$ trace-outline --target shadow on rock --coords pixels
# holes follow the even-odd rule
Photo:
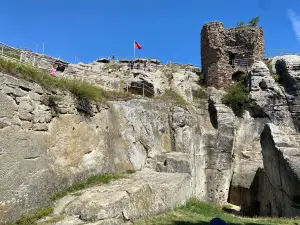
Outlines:
[[[222,209],[224,212],[238,216],[240,216],[242,213],[239,211],[238,210],[225,207],[222,208]]]

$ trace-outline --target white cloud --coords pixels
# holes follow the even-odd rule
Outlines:
[[[293,28],[293,29],[298,40],[300,43],[300,17],[297,15],[295,13],[291,8],[289,11],[288,9],[288,16],[292,24]]]

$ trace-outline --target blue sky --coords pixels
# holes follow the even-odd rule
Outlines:
[[[113,55],[120,56],[133,56],[133,41],[136,40],[143,46],[143,50],[137,50],[135,55],[158,58],[164,62],[169,61],[184,63],[191,63],[195,65],[200,65],[200,29],[207,22],[215,20],[222,21],[226,27],[233,27],[240,20],[247,22],[255,16],[260,16],[261,20],[260,24],[265,30],[266,52],[276,49],[283,49],[287,51],[300,51],[300,0],[253,0],[249,1],[239,0],[212,0],[208,1],[200,0],[153,0],[149,1],[137,0],[25,0],[1,0],[0,27],[0,41],[16,47],[23,47],[35,50],[38,43],[38,51],[42,52],[42,41],[45,45],[45,53],[56,57],[60,57],[74,64],[76,55],[81,62],[90,62],[101,56]]]

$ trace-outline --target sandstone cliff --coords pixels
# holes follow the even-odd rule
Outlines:
[[[280,158],[283,172],[274,177],[269,174],[274,172],[271,158],[278,158],[278,145],[271,146],[272,141],[277,143],[267,124],[272,123],[278,126],[279,131],[283,125],[288,126],[291,133],[299,126],[297,118],[297,92],[293,92],[293,96],[278,85],[274,80],[265,64],[259,61],[255,63],[251,71],[251,93],[252,105],[242,118],[237,118],[229,107],[221,102],[224,91],[208,87],[207,98],[200,99],[196,98],[194,92],[200,88],[197,77],[198,71],[191,66],[180,66],[169,68],[171,73],[163,72],[156,60],[151,64],[159,66],[148,74],[138,69],[129,73],[125,71],[126,64],[111,73],[99,69],[98,73],[104,73],[100,77],[88,72],[80,78],[104,85],[106,80],[110,88],[119,89],[125,76],[132,83],[144,83],[153,88],[154,95],[160,95],[169,88],[174,88],[189,103],[184,106],[157,99],[141,97],[126,101],[111,101],[104,103],[92,103],[90,115],[85,115],[76,101],[69,93],[57,90],[47,91],[40,86],[5,74],[0,75],[0,100],[2,108],[0,112],[0,184],[0,223],[6,223],[17,219],[23,214],[31,212],[50,203],[49,198],[55,193],[69,186],[76,181],[85,179],[94,174],[119,172],[129,170],[138,170],[132,177],[99,187],[94,187],[67,197],[56,203],[55,213],[64,215],[65,220],[57,224],[78,224],[101,221],[118,224],[147,215],[152,215],[172,208],[193,196],[203,200],[221,204],[228,201],[241,205],[244,211],[252,212],[253,205],[260,201],[263,210],[269,196],[262,195],[254,196],[254,186],[261,190],[271,188],[266,182],[255,186],[256,178],[262,169],[273,185],[277,185],[288,194],[276,199],[272,204],[291,201],[293,210],[283,210],[277,215],[288,216],[299,214],[299,210],[292,204],[297,203],[297,189],[289,189],[289,185],[297,187],[298,178],[297,159],[284,163],[290,155],[297,158],[299,151],[297,143],[293,144],[293,153]],[[77,76],[74,67],[104,68],[106,64],[102,62],[95,62],[91,65],[73,65],[60,76]],[[280,67],[280,75],[293,81],[296,87],[296,79],[292,68]],[[286,180],[286,186],[276,182],[292,170],[295,177]],[[109,85],[116,82],[117,86]],[[73,66],[73,75],[70,71]]]

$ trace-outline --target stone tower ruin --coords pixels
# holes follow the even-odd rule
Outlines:
[[[242,74],[253,64],[254,60],[262,60],[264,57],[264,33],[262,27],[252,26],[247,26],[228,29],[224,28],[223,23],[217,21],[211,22],[204,25],[201,31],[201,59],[202,69],[205,79],[206,86],[213,86],[217,88],[227,87],[239,79]]]

